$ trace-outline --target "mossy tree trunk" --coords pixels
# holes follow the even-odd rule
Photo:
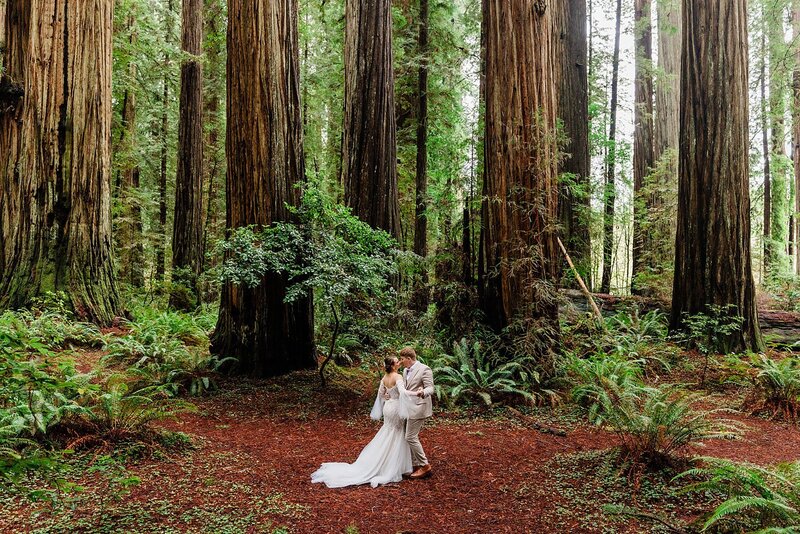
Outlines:
[[[563,148],[564,158],[559,167],[559,173],[562,177],[559,189],[559,219],[565,244],[581,275],[588,279],[590,273],[591,253],[589,227],[590,203],[589,187],[590,169],[589,142],[588,87],[587,30],[586,15],[587,7],[586,0],[563,0],[550,3],[553,20],[556,76],[558,85],[558,115],[562,122],[567,141]]]
[[[634,142],[633,167],[634,202],[633,259],[633,273],[632,290],[637,293],[636,276],[644,271],[645,267],[643,260],[644,253],[651,248],[651,241],[647,236],[645,219],[652,203],[642,195],[646,180],[655,166],[653,112],[654,114],[652,63],[652,21],[650,0],[634,0],[635,62]]]
[[[119,312],[119,299],[113,274],[110,197],[111,162],[110,153],[112,105],[111,90],[112,3],[101,0],[44,1],[10,0],[5,5],[5,49],[3,63],[9,75],[22,89],[22,96],[0,100],[0,259],[0,307],[22,306],[39,293],[50,290],[65,291],[78,317],[108,325]]]

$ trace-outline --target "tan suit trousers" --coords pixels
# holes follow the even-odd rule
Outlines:
[[[428,461],[419,439],[419,434],[426,420],[427,419],[410,419],[407,421],[406,432],[406,440],[410,446],[412,459],[412,465],[416,467],[427,465]]]

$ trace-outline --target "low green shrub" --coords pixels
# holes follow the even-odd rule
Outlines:
[[[642,360],[632,360],[616,355],[599,354],[590,358],[584,359],[571,355],[566,358],[564,366],[568,381],[572,386],[570,394],[574,402],[588,409],[589,420],[594,423],[601,424],[605,418],[607,408],[614,405],[618,400],[632,395],[637,396],[646,388],[642,382],[643,375]]]
[[[749,400],[756,405],[754,411],[770,411],[772,417],[780,416],[791,421],[797,421],[800,410],[800,359],[793,357],[788,357],[778,360],[769,358],[764,355],[752,355],[749,363],[756,372],[754,379],[755,386]]]
[[[681,473],[675,479],[701,479],[682,488],[681,493],[710,493],[723,496],[723,502],[703,517],[702,532],[713,528],[718,531],[792,533],[800,532],[800,464],[793,463],[767,468],[715,458],[699,458],[703,465]]]
[[[479,401],[489,408],[500,396],[519,396],[532,402],[536,399],[524,382],[525,379],[538,381],[538,375],[529,375],[520,362],[515,361],[496,363],[486,356],[480,342],[470,344],[463,338],[459,343],[454,343],[452,356],[444,355],[435,364],[433,370],[436,380],[436,391],[438,396],[454,403],[461,401]],[[522,380],[517,379],[521,374]]]
[[[98,447],[102,450],[110,450],[121,443],[139,443],[156,445],[157,434],[150,423],[175,417],[178,413],[194,409],[192,405],[172,398],[163,386],[153,386],[136,389],[131,388],[127,382],[128,376],[121,374],[116,374],[110,376],[101,390],[93,398],[88,410],[79,418],[74,420],[67,430],[70,438],[65,448],[72,449]]]

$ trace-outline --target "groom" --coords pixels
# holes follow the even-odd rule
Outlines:
[[[416,352],[412,347],[406,346],[400,352],[400,361],[404,368],[405,387],[412,399],[406,430],[406,439],[411,449],[413,470],[410,476],[411,479],[422,479],[431,475],[431,469],[419,439],[419,434],[427,418],[432,416],[432,396],[434,392],[433,375],[430,368],[417,360]]]

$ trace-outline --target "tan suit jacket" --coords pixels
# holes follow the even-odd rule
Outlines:
[[[405,387],[411,399],[409,410],[409,419],[424,419],[432,416],[432,396],[434,392],[433,374],[429,367],[418,361],[409,369],[405,369],[403,374],[405,381]],[[421,387],[424,392],[424,397],[419,397],[415,394]]]

